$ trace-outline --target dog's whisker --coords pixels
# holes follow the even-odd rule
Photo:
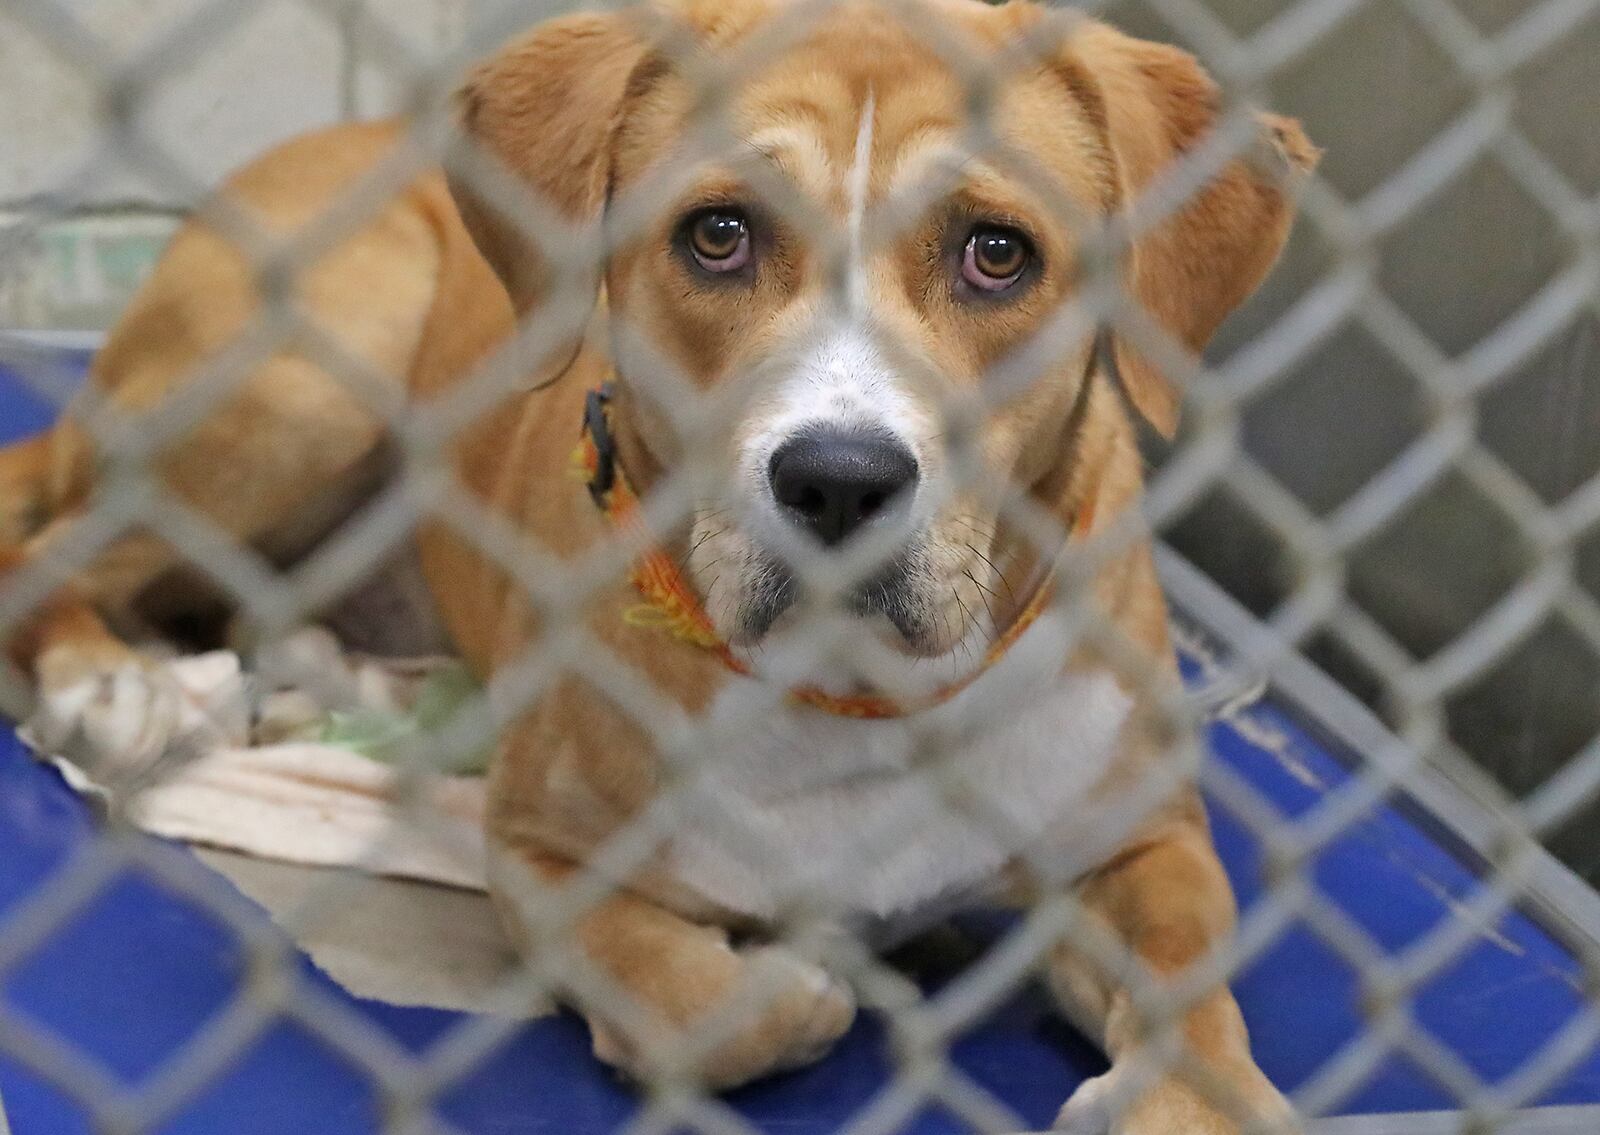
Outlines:
[[[956,516],[951,518],[952,522],[960,524],[970,530],[978,540],[989,542],[993,542],[998,532],[995,528],[978,523],[975,519],[967,516]]]
[[[723,534],[726,529],[717,529],[706,532],[689,548],[680,561],[680,567],[686,567],[696,553],[707,541]]]
[[[1005,576],[989,557],[977,549],[974,545],[967,543],[966,547],[989,567],[995,577],[1006,590],[1008,598],[1015,602],[1014,590]],[[997,598],[999,597],[995,592],[989,592]],[[973,582],[977,583],[975,577]]]
[[[965,576],[978,588],[979,594],[989,618],[991,631],[998,625],[988,596],[995,594],[979,582],[973,573],[969,569],[964,571]]]
[[[969,665],[973,661],[972,647],[965,630],[972,624],[972,616],[970,610],[961,598],[958,589],[952,586],[951,593],[962,613],[962,618],[960,626],[961,634],[957,640],[957,644],[963,652]]]

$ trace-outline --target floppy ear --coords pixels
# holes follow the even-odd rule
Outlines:
[[[570,225],[597,221],[605,203],[609,147],[630,76],[649,46],[627,12],[570,15],[544,23],[475,68],[457,95],[458,121],[465,135]],[[521,218],[491,202],[486,186],[453,163],[447,178],[458,209],[476,245],[506,287],[519,315],[539,303],[551,282],[549,264]],[[594,264],[594,286],[598,287],[599,263]]]
[[[1087,22],[1074,30],[1071,49],[1100,85],[1110,146],[1117,166],[1121,202],[1137,233],[1126,270],[1126,290],[1165,331],[1190,351],[1199,355],[1225,317],[1254,291],[1273,264],[1287,239],[1294,211],[1292,185],[1314,167],[1320,155],[1295,120],[1263,113],[1256,116],[1261,136],[1251,152],[1234,159],[1164,219],[1146,229],[1139,225],[1140,197],[1187,152],[1203,143],[1220,116],[1220,91],[1193,56],[1177,48],[1132,38],[1103,24]],[[1128,396],[1140,413],[1166,437],[1175,433],[1181,396],[1176,386],[1123,335],[1114,336],[1115,357]]]

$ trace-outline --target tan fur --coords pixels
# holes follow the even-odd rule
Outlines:
[[[517,324],[577,288],[577,307],[524,371],[547,384],[502,383],[448,447],[457,486],[502,528],[567,561],[608,537],[607,526],[566,468],[586,389],[614,375],[601,335],[578,338],[585,313],[620,314],[705,390],[786,348],[828,298],[842,249],[781,237],[749,293],[708,292],[687,284],[668,247],[682,204],[738,185],[745,172],[726,163],[697,171],[613,252],[602,282],[563,272],[515,227],[519,191],[575,234],[596,238],[604,206],[656,181],[699,109],[692,87],[637,14],[566,17],[539,28],[476,69],[460,99],[464,130],[506,174],[491,191],[461,173],[424,175],[296,279],[300,308],[367,371],[375,391],[358,396],[292,343],[238,371],[239,386],[164,449],[156,469],[170,491],[232,538],[262,548],[303,542],[307,513],[337,517],[374,489],[364,478],[384,432],[362,397],[403,399],[448,412]],[[814,1056],[849,1025],[850,996],[814,966],[779,949],[733,949],[729,913],[685,892],[653,858],[621,880],[625,890],[560,918],[562,887],[608,838],[655,800],[669,777],[648,731],[580,677],[566,676],[512,719],[501,739],[491,790],[496,897],[523,946],[541,958],[570,920],[580,955],[567,992],[589,1014],[599,1054],[640,1075],[686,1060],[709,1085],[723,1087]],[[981,376],[1045,323],[1073,290],[1076,238],[1055,207],[1065,201],[1086,217],[1125,206],[1214,126],[1218,94],[1190,56],[1089,23],[999,86],[994,122],[1003,139],[1060,182],[1055,202],[990,157],[971,162],[952,208],[1027,219],[1047,266],[1038,286],[1007,307],[960,306],[939,287],[939,213],[867,256],[867,286],[878,313],[927,377],[912,402],[931,422],[946,399],[976,396]],[[878,106],[868,197],[876,202],[961,129],[967,93],[935,54],[877,10],[852,4],[764,64],[727,104],[730,121],[801,189],[806,209],[841,228],[850,204],[845,189],[867,91]],[[620,618],[637,599],[623,579],[605,581],[585,610],[540,611],[509,566],[484,553],[450,507],[423,524],[418,541],[434,599],[458,647],[483,678],[505,673],[575,619],[684,712],[702,712],[732,678],[714,657]],[[1292,121],[1263,118],[1264,143],[1285,168],[1235,160],[1193,200],[1136,242],[1127,286],[1180,346],[1195,352],[1271,266],[1291,222],[1283,174],[1310,168],[1316,154]],[[1192,787],[1165,798],[1072,886],[1088,911],[1160,977],[1176,976],[1228,938],[1235,912]],[[975,442],[989,463],[1070,526],[1087,513],[1102,533],[1137,504],[1141,471],[1134,424],[1105,375],[1094,378],[1080,432],[1064,433],[1088,356],[1080,343],[981,424]],[[225,355],[261,307],[244,255],[197,220],[182,231],[95,363],[94,386],[122,411],[151,409]],[[1286,1115],[1283,1101],[1255,1068],[1236,1005],[1218,986],[1176,1023],[1225,1101],[1174,1074],[1138,1092],[1116,1129],[1129,1135],[1236,1132],[1241,1117]],[[235,177],[221,192],[276,233],[291,233],[326,209],[395,143],[396,125],[340,127],[288,144]],[[90,605],[114,614],[175,564],[162,542],[134,533],[88,569],[68,606],[55,605],[11,645],[49,689],[42,659],[81,656],[92,673],[109,637]],[[1139,697],[1144,679],[1174,682],[1164,607],[1147,545],[1137,542],[1104,565],[1092,598],[1147,659],[1141,675],[1084,651],[1072,668],[1111,667]],[[48,548],[91,500],[97,452],[89,430],[71,422],[0,462],[6,482],[36,487],[46,521],[26,550]],[[1116,1070],[1150,1038],[1127,990],[1067,941],[1051,956],[1050,975],[1069,1007],[1103,1038]],[[680,459],[685,445],[662,408],[624,381],[615,411],[624,467],[645,490]],[[707,59],[728,57],[769,22],[769,0],[679,0],[660,9]],[[1046,17],[1031,5],[939,0],[927,12],[979,54],[995,52]],[[997,523],[987,548],[998,568],[987,588],[952,587],[963,620],[993,593],[1001,626],[1015,610],[999,593],[1021,586],[1037,559]],[[1164,761],[1171,741],[1147,713],[1126,728],[1118,759],[1096,791],[1111,803]],[[1119,335],[1118,366],[1134,407],[1170,434],[1179,399],[1161,371]],[[953,575],[970,562],[957,524],[993,513],[976,494],[960,494],[932,529]],[[614,1018],[586,992],[596,971],[629,992],[655,1030]],[[723,1030],[705,1049],[651,1042],[714,1019]],[[1019,902],[1064,883],[1035,879],[1018,864],[1010,880]],[[689,563],[715,617],[722,611],[700,561]],[[746,984],[761,996],[741,1015],[726,1006]],[[732,467],[727,438],[693,442]]]
[[[43,523],[48,472],[53,450],[51,433],[46,432],[13,444],[0,451],[0,544],[18,545],[34,533]]]

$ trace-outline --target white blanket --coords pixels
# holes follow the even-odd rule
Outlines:
[[[128,815],[138,827],[158,836],[292,864],[355,869],[375,875],[437,883],[477,890],[485,889],[483,836],[484,777],[427,773],[410,775],[341,744],[309,741],[254,745],[248,742],[248,681],[232,654],[216,653],[171,659],[163,669],[183,694],[183,712],[221,726],[198,735],[218,738],[216,748],[173,768],[127,803]],[[90,772],[57,755],[51,757],[76,789],[97,795],[100,791]],[[404,722],[404,710],[393,709],[395,720]]]
[[[158,836],[304,866],[355,868],[376,875],[445,884],[482,891],[485,886],[482,829],[484,778],[426,775],[416,779],[408,802],[400,779],[392,768],[328,743],[287,743],[250,748],[223,749],[193,762],[159,785],[142,793],[130,806],[130,815],[140,828]]]

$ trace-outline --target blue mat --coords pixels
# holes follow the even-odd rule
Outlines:
[[[23,1019],[91,1058],[115,1084],[135,1090],[218,1016],[245,981],[248,956],[237,931],[197,902],[129,872],[115,879],[0,979],[0,1023]],[[1527,916],[1513,912],[1417,992],[1414,1019],[1488,1083],[1502,1083],[1583,1010],[1581,968],[1568,951]],[[158,1130],[192,1135],[373,1132],[382,1126],[384,1096],[351,1060],[299,1023],[281,1020],[242,1042],[238,1056]],[[582,1023],[565,1014],[524,1025],[438,1099],[436,1112],[462,1132],[579,1135],[615,1131],[638,1107],[636,1099],[590,1057]],[[1400,809],[1385,807],[1366,817],[1323,851],[1310,867],[1317,887],[1390,951],[1399,952],[1445,920],[1479,889],[1472,865]],[[1359,1034],[1359,977],[1306,927],[1296,927],[1263,954],[1234,983],[1264,1069],[1285,1090],[1305,1082]],[[951,1061],[1040,1130],[1046,1127],[1075,1084],[1105,1069],[1098,1052],[1056,1020],[1043,991],[1030,984],[956,1042]],[[0,731],[0,952],[13,911],[27,907],[97,835],[86,809],[54,772],[35,763],[10,733]],[[762,1131],[798,1135],[834,1131],[885,1088],[893,1072],[881,1021],[867,1013],[832,1054],[815,1066],[732,1093],[727,1102]],[[1228,724],[1213,725],[1209,736],[1217,756],[1292,820],[1347,780],[1349,760],[1320,743],[1310,727],[1268,702],[1251,710],[1255,720],[1286,737],[1290,759],[1261,750]],[[74,1135],[91,1130],[87,1108],[0,1045],[0,1089],[15,1135]],[[461,1014],[392,1006],[350,998],[297,956],[300,978],[360,1019],[381,1040],[420,1056],[470,1019]],[[1453,1108],[1459,1101],[1402,1058],[1381,1061],[1343,1105],[1349,1113]],[[1212,806],[1217,846],[1247,910],[1263,891],[1261,847],[1226,811]],[[1600,1103],[1600,1050],[1585,1054],[1544,1096],[1542,1103]],[[906,1131],[934,1135],[970,1130],[951,1115],[931,1107],[907,1122]],[[16,394],[0,380],[0,433],[25,433],[9,409]],[[932,992],[954,975],[935,971],[914,975]],[[979,945],[996,929],[978,920],[965,928]],[[251,912],[252,933],[274,934],[263,913]],[[207,870],[176,849],[197,879]]]

